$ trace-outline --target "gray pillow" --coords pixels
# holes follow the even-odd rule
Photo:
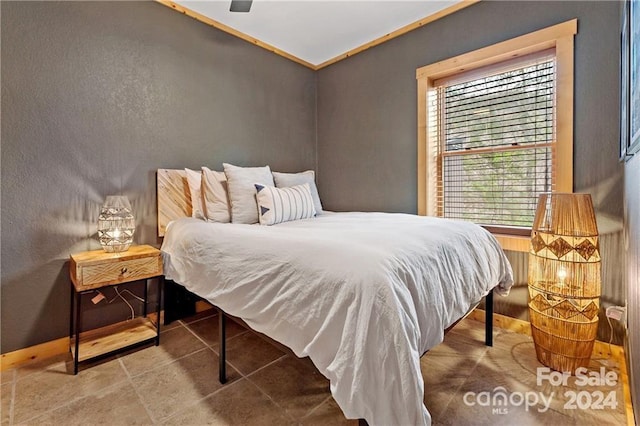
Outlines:
[[[227,179],[227,183],[229,198],[231,205],[231,219],[232,223],[253,224],[259,222],[255,183],[269,186],[274,186],[274,181],[269,166],[259,167],[239,167],[227,163],[223,163],[224,171]]]
[[[307,183],[309,184],[314,205],[316,211],[316,215],[322,213],[322,206],[316,184],[315,183],[315,174],[313,170],[310,170],[298,173],[287,173],[273,172],[273,177],[275,181],[275,186],[280,188],[289,187],[300,185]]]

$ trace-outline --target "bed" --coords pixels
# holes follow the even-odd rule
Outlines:
[[[162,247],[165,276],[234,317],[241,318],[249,327],[287,346],[299,357],[308,356],[322,374],[330,380],[331,393],[347,418],[364,419],[369,425],[428,425],[432,421],[423,401],[424,385],[420,369],[420,356],[443,340],[445,331],[461,318],[484,297],[497,293],[506,295],[513,282],[511,268],[498,242],[484,229],[470,223],[404,214],[351,212],[347,213],[326,212],[312,218],[287,222],[272,226],[208,222],[190,217],[190,201],[182,171],[162,169],[158,171],[158,233],[164,236]],[[491,304],[487,302],[487,312],[491,313]]]

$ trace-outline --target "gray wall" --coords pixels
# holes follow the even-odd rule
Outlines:
[[[619,3],[613,2],[482,2],[316,73],[154,3],[1,2],[2,60],[2,218],[1,289],[2,353],[65,336],[68,324],[68,254],[97,247],[95,236],[98,210],[106,195],[122,192],[130,197],[138,219],[136,243],[156,243],[155,170],[162,167],[220,167],[222,160],[244,165],[270,164],[275,170],[292,171],[318,167],[319,190],[326,209],[416,212],[416,68],[421,66],[577,17],[580,31],[576,37],[575,190],[592,192],[603,237],[603,304],[622,304],[625,296],[622,232],[622,167],[617,160]],[[526,256],[508,252],[520,281],[509,300],[497,299],[498,312],[526,319]],[[110,317],[123,306],[97,306],[92,318]],[[608,341],[606,321],[599,337]]]
[[[572,19],[578,18],[578,32],[575,41],[574,191],[592,193],[600,227],[603,262],[603,305],[624,304],[625,292],[623,277],[624,261],[622,242],[622,166],[618,161],[619,38],[620,4],[616,2],[527,2],[483,1],[318,72],[318,144],[319,184],[324,207],[336,210],[376,210],[415,213],[417,209],[417,88],[415,73],[419,67]],[[528,319],[526,281],[527,254],[508,253],[519,279],[509,299],[496,299],[496,311],[513,317]],[[605,320],[600,323],[599,338],[608,342],[610,332]],[[622,343],[623,330],[616,325],[613,342]]]
[[[419,67],[578,17],[579,32],[575,39],[575,189],[588,188],[611,179],[616,179],[615,189],[607,192],[606,201],[601,203],[600,210],[611,214],[619,219],[622,215],[622,169],[617,160],[618,118],[618,101],[619,3],[612,2],[528,2],[483,1],[318,72],[318,162],[323,201],[329,209],[348,210],[355,208],[370,210],[389,210],[413,213],[417,211],[416,185],[417,171],[417,93],[415,73]]]
[[[631,390],[636,421],[640,421],[640,153],[638,153],[625,164],[625,229],[627,248],[628,317],[629,339],[627,350],[631,383]]]
[[[245,166],[269,164],[274,170],[291,171],[315,168],[315,73],[310,70],[194,20],[154,2],[1,2],[2,72],[1,243],[1,349],[4,353],[68,335],[69,304],[68,255],[73,252],[96,248],[97,214],[105,196],[122,192],[130,198],[137,220],[136,242],[156,244],[155,169],[208,166],[219,169],[223,160]],[[126,318],[127,306],[113,304],[93,311],[93,318],[111,316],[111,310],[122,309]]]

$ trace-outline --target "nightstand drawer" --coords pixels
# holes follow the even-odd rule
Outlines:
[[[100,250],[71,256],[70,270],[72,282],[78,291],[139,280],[162,275],[162,259],[158,250],[149,246],[134,246],[128,252],[116,253],[106,253]]]
[[[82,288],[90,288],[93,286],[101,286],[144,279],[152,276],[156,276],[162,273],[158,257],[143,258],[130,260],[125,260],[118,262],[111,262],[89,266],[81,268],[78,283]]]

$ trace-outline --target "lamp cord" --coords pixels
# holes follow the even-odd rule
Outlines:
[[[136,299],[143,303],[144,303],[144,299],[134,294],[129,290],[125,289],[120,292],[117,286],[113,287],[113,288],[116,294],[112,299],[107,301],[108,305],[114,301],[119,298],[127,304],[131,311],[131,316],[130,320],[135,318],[135,311],[133,307],[129,302],[123,295],[122,293],[127,293]]]

